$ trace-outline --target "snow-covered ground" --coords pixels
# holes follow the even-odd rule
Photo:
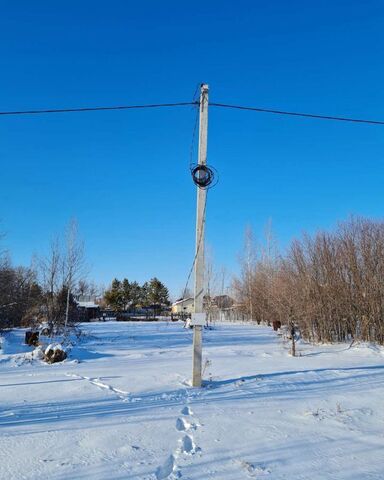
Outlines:
[[[83,325],[87,335],[64,363],[48,365],[30,356],[28,347],[22,346],[23,330],[12,332],[6,338],[0,358],[0,478],[5,480],[20,479],[153,479],[238,480],[250,478],[287,479],[384,479],[384,350],[368,345],[298,346],[299,357],[293,359],[288,353],[288,346],[268,327],[222,324],[204,333],[205,389],[190,389],[192,332],[184,329],[179,323],[128,323],[108,322]]]

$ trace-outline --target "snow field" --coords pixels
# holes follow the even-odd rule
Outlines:
[[[83,342],[74,347],[68,359],[60,364],[47,365],[31,355],[30,349],[22,345],[23,331],[14,331],[5,338],[0,363],[0,479],[128,479],[139,480],[210,479],[237,480],[253,478],[284,479],[384,479],[384,415],[382,411],[384,388],[384,349],[368,345],[319,345],[298,344],[299,358],[289,356],[289,347],[270,328],[247,325],[221,324],[204,333],[205,388],[195,389],[190,388],[192,332],[175,323],[129,323],[107,322],[82,326],[87,334]]]

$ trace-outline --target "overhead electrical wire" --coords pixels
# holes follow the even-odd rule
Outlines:
[[[21,110],[11,111],[0,111],[0,116],[13,116],[41,114],[60,113],[88,112],[103,111],[126,110],[142,109],[165,108],[170,108],[174,107],[199,105],[199,101],[195,101],[154,104],[130,105],[105,106],[50,109]],[[349,117],[328,115],[281,110],[249,106],[214,102],[210,102],[209,106],[214,107],[240,110],[247,111],[253,111],[263,113],[269,113],[279,115],[300,117],[325,120],[357,123],[375,125],[384,125],[384,121]]]
[[[206,193],[205,199],[202,217],[203,219],[198,240],[195,254],[186,282],[185,287],[183,291],[183,299],[185,299],[185,296],[188,289],[189,282],[193,272],[196,262],[202,241],[206,220],[206,215],[207,199],[208,195]]]
[[[270,113],[280,115],[284,115],[302,117],[318,119],[349,122],[371,124],[380,125],[384,125],[384,121],[371,120],[367,119],[361,119],[346,117],[342,117],[327,115],[315,114],[289,111],[269,109],[256,107],[227,104],[211,102],[209,106],[219,107],[222,108],[235,109],[249,111],[253,111],[265,113]]]
[[[129,110],[140,109],[169,108],[184,106],[197,106],[201,104],[196,98],[197,88],[192,102],[183,102],[151,104],[131,105],[104,106],[51,109],[20,110],[14,111],[0,111],[0,116],[11,116],[32,115],[56,113],[90,112],[103,111]],[[356,118],[317,114],[262,108],[258,107],[221,103],[215,102],[210,102],[208,106],[220,108],[235,109],[243,111],[252,111],[262,113],[269,113],[277,115],[293,116],[316,119],[374,125],[384,125],[384,121]],[[213,167],[203,166],[206,170],[201,177],[201,172],[196,170],[203,167],[197,165],[193,165],[193,154],[198,122],[198,111],[197,111],[193,129],[192,140],[190,151],[190,169],[195,184],[200,188],[208,189],[214,183],[214,171]],[[196,261],[202,241],[202,235],[205,225],[205,215],[207,203],[207,195],[204,204],[203,222],[194,258],[187,279],[183,293],[184,299],[188,286]]]
[[[123,110],[136,109],[146,109],[168,107],[173,107],[194,105],[199,102],[178,102],[176,103],[150,104],[136,105],[127,105],[109,106],[87,107],[72,108],[50,109],[38,109],[34,110],[14,111],[0,111],[0,115],[27,115],[38,114],[61,113],[86,112],[101,111]]]

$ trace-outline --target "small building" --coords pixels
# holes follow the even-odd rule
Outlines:
[[[79,321],[82,322],[88,322],[93,320],[97,320],[100,318],[101,314],[100,310],[100,306],[93,301],[77,301],[77,309],[79,313]]]
[[[178,300],[172,304],[171,311],[172,314],[180,314],[182,313],[189,314],[193,313],[194,309],[194,299],[191,297],[187,298]]]
[[[235,301],[228,295],[218,295],[213,298],[213,304],[218,308],[221,310],[230,308],[234,305]]]

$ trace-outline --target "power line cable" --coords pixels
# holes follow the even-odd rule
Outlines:
[[[371,124],[380,125],[384,125],[384,121],[371,120],[367,119],[361,119],[346,117],[342,117],[327,115],[314,114],[288,111],[268,109],[256,107],[227,104],[220,103],[210,102],[209,106],[232,109],[270,113],[280,115],[285,115],[311,118],[328,120],[349,122]]]
[[[200,248],[202,242],[203,234],[205,228],[206,218],[206,208],[207,204],[208,190],[205,197],[205,198],[203,214],[203,220],[200,232],[200,234],[197,246],[195,255],[189,272],[185,286],[183,293],[183,299],[185,299],[185,295],[188,288],[188,285],[196,263],[197,258]]]
[[[0,116],[9,116],[41,114],[58,113],[89,112],[98,111],[130,110],[137,109],[168,108],[183,106],[195,106],[201,103],[197,100],[193,100],[195,101],[170,103],[156,104],[130,105],[106,106],[70,108],[52,109],[21,110],[19,111],[0,111]],[[318,119],[368,124],[375,125],[384,125],[384,121],[377,120],[356,118],[317,114],[271,109],[233,104],[229,104],[214,102],[210,102],[209,106],[221,108],[236,109],[246,111],[252,111],[264,113],[270,113],[278,115],[283,115]]]
[[[196,85],[196,86],[193,97],[193,101],[199,103],[198,99],[200,95],[199,89],[202,83],[203,82],[198,82]]]
[[[194,258],[190,269],[182,296],[184,300],[188,286],[196,261],[200,247],[203,232],[205,224],[205,214],[207,201],[207,197],[206,195],[205,200],[203,218],[203,225],[200,234],[200,236]],[[192,172],[194,163],[193,158],[197,129],[199,121],[199,108],[196,108],[195,115],[195,119],[193,128],[191,144],[190,149],[189,167]],[[193,103],[198,107],[200,106],[200,102],[197,99],[199,84],[197,84],[193,97]]]
[[[203,232],[205,227],[206,215],[207,195],[206,193],[203,212],[203,220],[199,238],[194,258],[192,263],[182,295],[183,299],[185,299],[186,294],[188,287],[189,282],[192,275],[200,248],[202,240]],[[190,163],[189,167],[193,177],[193,171],[196,166],[194,163],[193,158],[196,137],[197,129],[199,121],[199,116],[200,112],[198,107],[196,108],[196,113],[192,135],[192,138],[190,150]],[[200,101],[197,101],[198,89],[201,84],[197,84],[193,97],[193,102],[197,107],[201,106],[200,105]],[[198,183],[194,182],[196,185]]]
[[[178,102],[176,103],[150,104],[136,105],[128,105],[108,106],[88,107],[72,108],[50,109],[25,110],[23,111],[0,111],[0,115],[27,115],[38,114],[61,113],[86,112],[101,111],[123,110],[136,109],[146,109],[168,107],[173,107],[195,105],[200,102]]]

